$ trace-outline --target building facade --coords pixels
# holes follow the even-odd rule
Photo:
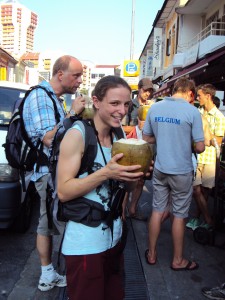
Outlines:
[[[0,25],[0,46],[4,48],[5,50],[9,52],[17,55],[21,55],[27,52],[32,52],[34,45],[34,32],[36,28],[38,22],[38,18],[36,14],[24,6],[20,4],[17,0],[6,0],[1,2],[0,3],[1,18]]]
[[[118,65],[93,65],[91,69],[90,80],[90,92],[92,92],[97,82],[103,77],[109,75],[116,75],[116,69],[120,66]]]
[[[14,71],[15,67],[18,62],[15,58],[2,48],[0,46],[0,80],[3,80],[14,81]]]
[[[225,86],[225,68],[224,70],[225,56],[225,0],[169,0],[165,0],[161,9],[154,20],[153,27],[139,58],[141,62],[146,61],[148,57],[148,53],[152,54],[153,61],[152,66],[152,81],[159,86],[155,93],[155,97],[170,94],[174,81],[183,75],[195,81],[196,85],[204,83],[211,83],[216,87],[221,103],[221,108],[223,110]]]

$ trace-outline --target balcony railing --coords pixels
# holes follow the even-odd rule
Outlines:
[[[222,21],[218,21],[210,23],[209,25],[200,32],[193,38],[189,41],[188,42],[181,45],[178,45],[177,49],[177,53],[181,53],[197,44],[202,41],[208,37],[213,35],[220,36],[225,36],[225,16],[223,16],[222,19]]]

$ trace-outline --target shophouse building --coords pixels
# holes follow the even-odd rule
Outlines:
[[[141,67],[145,72],[142,76],[149,75],[155,84],[159,87],[156,91],[154,97],[170,94],[173,84],[178,77],[185,76],[194,80],[197,85],[204,83],[210,83],[215,85],[219,97],[221,101],[221,110],[225,110],[224,102],[225,80],[225,0],[165,0],[161,9],[158,13],[154,21],[152,29],[140,56]],[[151,60],[150,69],[148,64]],[[147,70],[150,74],[146,74]]]
[[[14,69],[16,65],[18,62],[13,56],[2,48],[0,46],[0,80],[9,80],[13,81],[14,77]]]

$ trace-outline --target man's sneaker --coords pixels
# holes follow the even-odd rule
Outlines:
[[[60,287],[65,287],[67,284],[66,280],[66,276],[58,275],[60,274],[56,273],[56,278],[51,282],[47,282],[47,281],[40,278],[38,286],[38,289],[42,291],[48,291],[55,287],[55,286]]]
[[[191,229],[194,230],[200,226],[201,222],[198,218],[193,218],[191,219],[186,223],[186,227]]]
[[[221,300],[225,299],[225,283],[223,284],[219,287],[210,288],[206,288],[206,287],[202,289],[202,294],[208,298],[210,299],[214,299]]]

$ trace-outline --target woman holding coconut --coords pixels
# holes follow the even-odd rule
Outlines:
[[[122,153],[116,155],[111,157],[111,147],[116,138],[112,133],[112,127],[121,127],[121,122],[127,112],[130,101],[131,91],[129,86],[126,81],[119,77],[113,76],[107,76],[99,80],[95,87],[93,94],[93,101],[94,115],[93,120],[97,141],[97,154],[92,169],[94,173],[88,174],[86,173],[76,177],[79,171],[84,150],[85,133],[79,125],[75,124],[66,134],[61,144],[58,166],[58,196],[62,203],[77,198],[84,197],[89,200],[103,206],[105,211],[110,211],[109,202],[114,193],[111,186],[115,186],[119,182],[124,182],[128,190],[135,186],[135,182],[143,177],[144,173],[139,171],[141,166],[139,165],[125,166],[118,164],[118,160],[123,157]],[[70,300],[87,300],[91,299],[106,300],[120,300],[124,299],[123,277],[123,244],[121,240],[122,234],[122,221],[120,216],[113,220],[113,230],[110,229],[104,219],[98,227],[90,227],[78,222],[68,221],[65,232],[62,248],[62,252],[65,256],[68,293]]]

